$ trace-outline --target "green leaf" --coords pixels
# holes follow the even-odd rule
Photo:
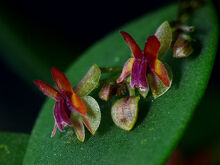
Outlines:
[[[216,149],[217,145],[215,144],[220,144],[220,122],[219,118],[220,114],[219,107],[220,107],[219,96],[220,89],[218,86],[214,88],[208,88],[208,89],[205,94],[198,107],[196,108],[195,113],[192,119],[189,124],[189,126],[183,136],[180,142],[180,146],[185,152],[190,153],[201,148],[205,148]]]
[[[22,20],[17,20],[17,18],[13,18],[10,13],[9,13],[1,9],[0,14],[0,44],[1,50],[0,57],[7,65],[11,67],[14,72],[15,72],[21,77],[29,84],[33,85],[33,79],[40,79],[49,83],[52,83],[52,78],[49,76],[51,67],[55,66],[61,70],[67,68],[72,60],[76,57],[80,50],[77,48],[72,46],[71,48],[64,43],[58,42],[57,38],[48,37],[48,33],[43,32],[38,28],[34,27],[30,28],[22,24]]]
[[[51,100],[47,101],[43,107],[35,126],[28,147],[24,162],[25,165],[30,164],[44,164],[49,162],[51,164],[87,164],[94,165],[104,164],[137,165],[157,165],[165,163],[165,162],[181,137],[190,119],[206,88],[212,68],[217,48],[218,32],[218,27],[216,14],[211,4],[208,4],[202,8],[198,9],[190,20],[190,25],[196,26],[195,36],[197,47],[194,47],[194,52],[190,57],[183,59],[176,59],[172,57],[171,53],[161,60],[167,62],[173,71],[173,85],[164,95],[153,101],[149,98],[140,100],[138,118],[135,127],[129,132],[120,129],[113,124],[110,113],[111,102],[99,102],[102,114],[102,120],[99,128],[94,136],[86,136],[84,144],[74,140],[73,143],[67,143],[64,139],[67,133],[58,133],[54,138],[50,139],[50,134],[54,124],[53,113],[54,102]],[[88,67],[95,63],[99,66],[122,66],[129,57],[130,51],[124,43],[123,39],[118,31],[108,36],[100,41],[90,49],[74,64],[68,70],[67,75],[72,83],[75,84],[79,81],[89,68]],[[172,21],[177,12],[177,6],[171,5],[136,20],[120,29],[128,32],[135,37],[136,41],[143,47],[148,36],[152,35],[160,24],[166,20]]]
[[[11,133],[1,132],[0,135],[0,164],[3,165],[9,165],[22,164],[23,159],[28,142],[29,138],[29,135],[18,133]]]

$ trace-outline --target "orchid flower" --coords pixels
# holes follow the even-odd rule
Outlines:
[[[92,134],[94,134],[100,123],[101,116],[99,107],[97,102],[91,97],[85,95],[92,92],[90,91],[96,87],[93,85],[87,80],[92,77],[87,75],[92,75],[91,73],[94,68],[98,68],[93,66],[86,75],[80,83],[73,89],[69,81],[65,75],[60,71],[54,67],[52,69],[52,75],[55,82],[59,90],[57,90],[51,86],[44,82],[39,80],[35,80],[34,82],[43,93],[56,101],[54,108],[54,112],[55,124],[51,137],[55,135],[57,128],[62,132],[64,131],[64,127],[69,126],[73,127],[78,139],[83,142],[85,138],[84,124]],[[97,80],[97,75],[96,77],[95,83]],[[84,84],[86,87],[82,88]],[[85,92],[86,94],[81,94]]]
[[[130,85],[134,90],[134,87],[138,88],[140,92],[144,92],[147,93],[149,89],[147,77],[148,73],[156,75],[163,84],[164,86],[169,87],[171,84],[167,71],[165,67],[162,62],[158,59],[158,55],[160,47],[160,42],[156,36],[154,35],[150,36],[147,40],[146,44],[145,45],[144,51],[141,51],[141,50],[135,41],[128,33],[121,31],[121,33],[131,50],[133,57],[128,60],[125,64],[123,68],[122,72],[120,76],[117,80],[117,84],[123,81],[130,73],[131,75]]]

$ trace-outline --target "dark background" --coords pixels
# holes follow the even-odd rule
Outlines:
[[[28,41],[35,41],[36,48],[40,51],[53,49],[53,51],[59,51],[57,46],[53,46],[53,43],[60,44],[67,49],[76,53],[70,56],[61,53],[62,58],[72,62],[85,50],[94,43],[110,32],[116,29],[122,25],[144,14],[176,1],[174,0],[169,0],[137,1],[126,0],[128,1],[104,1],[100,2],[96,1],[86,2],[87,1],[64,2],[60,2],[40,0],[36,1],[20,0],[18,1],[0,0],[0,15],[10,22],[8,26],[12,26]],[[0,44],[0,118],[0,131],[4,131],[23,132],[30,133],[43,102],[47,98],[35,89],[32,83],[28,84],[9,66],[7,62],[1,58],[1,54],[5,54]],[[219,74],[220,66],[219,50],[218,50],[213,71],[211,77],[208,88],[214,88],[219,86],[220,82]],[[58,65],[54,58],[49,57],[43,57],[52,64]],[[68,66],[62,66],[62,72]],[[48,43],[50,48],[46,49]],[[216,1],[214,6],[217,6]]]

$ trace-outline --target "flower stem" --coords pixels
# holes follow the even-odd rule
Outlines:
[[[115,84],[117,79],[118,79],[119,75],[117,75],[104,79],[100,80],[99,83],[101,85],[107,84],[110,83]]]
[[[104,73],[110,73],[121,72],[122,71],[122,67],[100,67],[101,72]]]

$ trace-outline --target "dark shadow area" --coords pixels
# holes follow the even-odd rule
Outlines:
[[[181,141],[180,146],[185,152],[190,154],[194,152],[200,148],[214,147],[216,143],[220,144],[220,127],[219,129],[220,122],[219,118],[220,114],[219,107],[219,96],[220,88],[212,89],[214,88],[209,87],[206,92],[203,98],[198,106],[188,127]]]
[[[112,100],[107,102],[102,101],[98,98],[95,100],[97,100],[100,106],[102,116],[101,118],[101,122],[98,130],[96,131],[100,134],[103,135],[111,129],[111,127],[115,126],[112,120],[111,115],[111,107],[115,100],[116,102],[116,99],[112,98],[114,99],[110,99]]]
[[[1,77],[0,86],[0,105],[1,103],[0,111],[1,115],[0,116],[0,130],[2,131],[25,132],[29,132],[32,130],[33,124],[34,124],[39,111],[45,98],[41,95],[36,90],[30,89],[30,87],[22,80],[16,75],[12,72],[10,70],[5,64],[0,61],[0,67],[1,65],[0,73]]]
[[[146,99],[141,98],[138,104],[138,116],[137,121],[133,129],[134,129],[142,123],[146,117],[149,111],[151,104],[153,103],[151,102],[152,96],[148,96],[148,98]]]

